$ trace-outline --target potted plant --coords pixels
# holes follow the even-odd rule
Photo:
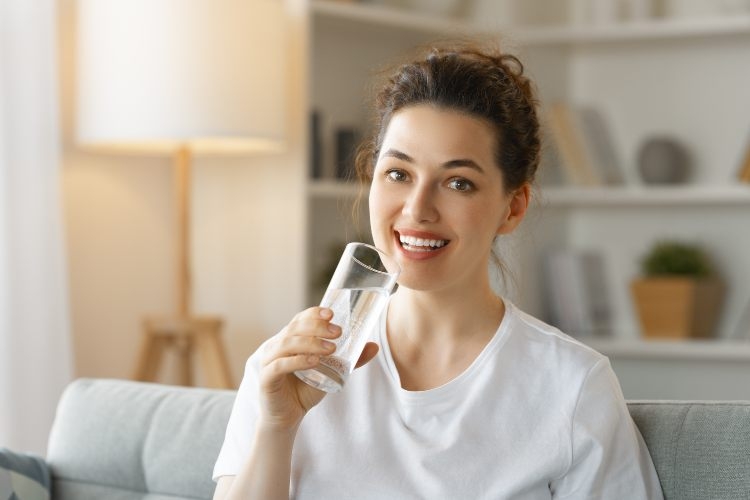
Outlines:
[[[690,338],[711,336],[723,302],[725,288],[718,276],[706,252],[700,246],[673,241],[661,241],[656,243],[644,257],[641,262],[642,277],[631,282],[631,290],[641,324],[643,335],[650,338]]]

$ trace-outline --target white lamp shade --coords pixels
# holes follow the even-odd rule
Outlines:
[[[195,151],[250,151],[280,149],[285,135],[285,17],[283,0],[78,0],[77,99],[77,133],[79,142],[84,146],[162,152],[169,152],[186,145]]]

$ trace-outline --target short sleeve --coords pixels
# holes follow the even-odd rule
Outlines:
[[[219,477],[237,475],[244,461],[249,456],[256,422],[258,417],[258,410],[257,406],[259,386],[260,356],[265,343],[251,356],[246,363],[245,370],[226,429],[225,438],[213,470],[213,480],[217,481]]]
[[[664,497],[650,456],[642,438],[630,415],[618,381],[607,359],[603,358],[591,368],[581,388],[573,418],[571,430],[571,448],[570,465],[563,475],[550,484],[554,499],[585,499],[626,498],[636,500],[658,500]]]

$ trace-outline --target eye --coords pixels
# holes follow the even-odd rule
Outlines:
[[[474,184],[470,181],[466,179],[462,178],[454,178],[449,181],[448,186],[452,189],[461,192],[470,192],[475,190]]]
[[[398,169],[389,169],[385,174],[388,180],[392,182],[405,182],[408,178],[407,174],[403,171]]]

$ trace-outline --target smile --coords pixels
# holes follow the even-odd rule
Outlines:
[[[415,252],[427,252],[434,251],[443,247],[449,243],[449,240],[437,239],[429,239],[421,238],[399,234],[399,240],[403,248]]]

